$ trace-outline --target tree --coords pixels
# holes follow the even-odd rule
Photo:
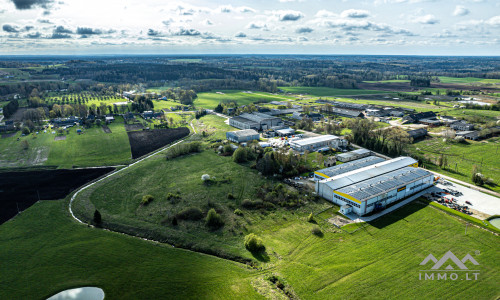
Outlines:
[[[96,209],[94,213],[93,220],[95,225],[96,224],[97,226],[101,225],[102,221],[102,217],[100,212]]]
[[[235,150],[232,157],[234,162],[239,163],[246,162],[247,160],[247,149],[243,147],[239,147],[239,148]]]

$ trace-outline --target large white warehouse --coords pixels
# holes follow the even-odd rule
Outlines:
[[[334,135],[319,135],[321,136],[290,141],[290,147],[295,150],[301,152],[308,151],[312,152],[316,151],[327,150],[331,147],[337,149],[346,147],[348,143],[347,140]]]
[[[418,162],[412,158],[406,157],[401,157],[394,159],[358,169],[323,180],[316,182],[316,191],[318,195],[341,206],[341,212],[345,214],[352,212],[360,216],[365,215],[375,210],[379,210],[384,208],[389,204],[407,197],[432,185],[434,181],[434,177],[432,173],[418,168]]]

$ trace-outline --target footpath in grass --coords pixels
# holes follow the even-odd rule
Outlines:
[[[41,201],[0,227],[0,299],[45,299],[54,294],[66,289],[84,286],[95,286],[104,289],[106,299],[232,299],[236,298],[255,299],[261,298],[251,286],[251,277],[256,273],[242,265],[214,257],[173,248],[169,246],[144,241],[139,239],[88,227],[78,224],[72,220],[67,211],[68,201]]]

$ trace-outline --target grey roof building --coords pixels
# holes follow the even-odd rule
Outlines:
[[[258,132],[252,129],[247,129],[243,130],[227,132],[226,133],[226,138],[231,141],[234,142],[238,143],[247,142],[253,140],[259,140],[260,136]]]

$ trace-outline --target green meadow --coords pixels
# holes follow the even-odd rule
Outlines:
[[[494,185],[485,185],[485,187],[495,191],[500,192],[500,167],[500,137],[492,138],[482,141],[468,141],[464,143],[444,142],[442,137],[436,137],[419,141],[411,145],[410,150],[412,153],[424,156],[432,161],[436,162],[439,157],[444,154],[448,162],[448,166],[442,169],[433,164],[426,165],[427,168],[466,182],[472,183],[471,179],[473,166],[477,165],[481,173],[490,178],[493,179]]]
[[[254,92],[246,93],[240,90],[217,90],[211,92],[199,93],[197,99],[195,99],[194,104],[197,107],[205,108],[210,109],[214,109],[220,102],[229,101],[235,101],[239,105],[247,105],[259,101],[265,102],[278,101],[284,101],[294,99],[294,97],[279,95],[274,95],[269,93],[261,92]],[[223,93],[219,95],[217,92]]]
[[[481,78],[467,77],[461,78],[453,77],[439,76],[439,79],[441,83],[445,83],[464,84],[500,84],[500,79],[489,79]]]
[[[130,146],[121,116],[116,121],[108,125],[113,133],[105,133],[101,127],[94,126],[88,129],[77,126],[69,128],[64,134],[67,138],[64,140],[55,140],[57,134],[52,134],[53,130],[48,129],[46,133],[42,131],[25,136],[21,136],[21,132],[17,132],[15,136],[4,138],[0,138],[0,147],[2,150],[0,154],[0,168],[12,167],[49,166],[55,166],[59,168],[83,167],[124,164],[131,161],[131,153]],[[82,128],[84,134],[77,134],[77,128]],[[28,149],[24,149],[24,140],[29,144]]]
[[[379,94],[390,94],[390,92],[384,91],[371,90],[355,89],[340,89],[324,87],[281,87],[279,88],[285,91],[285,92],[289,92],[293,94],[301,94],[305,95],[306,94],[312,96],[318,97],[331,96],[349,96],[356,95]]]

